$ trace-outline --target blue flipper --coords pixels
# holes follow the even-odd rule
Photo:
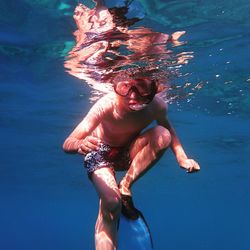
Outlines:
[[[153,244],[152,239],[149,228],[142,213],[140,213],[140,215],[138,219],[134,220],[132,220],[126,217],[122,214],[121,214],[119,223],[118,236],[118,249],[121,250],[149,250],[153,249]]]

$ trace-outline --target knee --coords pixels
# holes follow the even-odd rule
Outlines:
[[[169,131],[169,130],[164,127],[160,126],[156,126],[154,129],[154,137],[152,141],[153,145],[154,143],[154,148],[158,150],[159,151],[163,150],[169,147],[169,146],[171,142],[171,135]]]
[[[102,208],[104,217],[109,220],[113,220],[118,218],[120,214],[121,210],[121,200],[119,196],[114,196],[112,197],[108,197],[104,199],[102,199]]]

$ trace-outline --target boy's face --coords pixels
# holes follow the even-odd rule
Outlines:
[[[123,97],[123,101],[124,103],[130,110],[137,111],[144,109],[153,99],[156,93],[157,88],[155,82],[150,80],[142,79],[132,79],[134,80],[125,81],[121,81],[115,84],[114,87],[115,92],[120,96]]]

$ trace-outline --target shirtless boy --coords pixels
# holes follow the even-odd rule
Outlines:
[[[156,163],[163,154],[166,149],[170,147],[175,155],[179,166],[185,169],[190,173],[200,170],[199,164],[192,159],[188,158],[173,128],[166,117],[167,108],[165,103],[157,94],[157,82],[142,78],[132,78],[125,81],[119,81],[114,84],[114,93],[109,93],[96,102],[85,117],[64,142],[63,148],[66,152],[73,153],[78,153],[85,156],[85,165],[89,176],[100,198],[100,207],[95,229],[95,244],[97,250],[106,250],[117,249],[117,224],[121,210],[127,216],[135,220],[138,216],[137,210],[133,205],[131,193],[131,187],[140,177]],[[115,178],[115,171],[126,170],[127,172],[118,185]],[[158,124],[153,127],[147,128],[154,120]]]

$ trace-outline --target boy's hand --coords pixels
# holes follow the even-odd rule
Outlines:
[[[101,142],[99,138],[92,136],[87,136],[85,139],[81,140],[81,142],[78,149],[78,153],[86,155],[87,154],[90,152],[95,150],[95,151],[99,150],[99,145]]]
[[[199,165],[195,160],[191,159],[187,159],[189,158],[178,161],[179,165],[183,168],[187,170],[187,173],[191,173],[196,172],[200,170],[200,166]]]

